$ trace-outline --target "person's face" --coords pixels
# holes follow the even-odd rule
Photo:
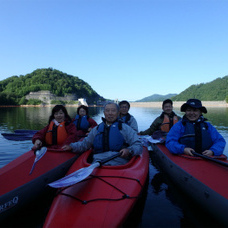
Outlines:
[[[164,104],[163,109],[164,112],[169,115],[170,114],[172,113],[173,109],[173,108],[172,104],[168,103],[165,103],[167,104]]]
[[[80,108],[79,111],[79,115],[81,116],[85,116],[86,114],[86,110],[82,108]]]
[[[188,107],[185,112],[187,118],[191,121],[195,121],[201,116],[202,112],[201,113],[200,109],[192,108],[193,107]]]
[[[127,104],[124,104],[120,105],[120,114],[125,115],[128,113],[129,109],[128,105]]]
[[[54,113],[54,117],[56,121],[60,123],[64,121],[65,119],[65,115],[63,111],[62,110],[58,110],[60,111]]]
[[[106,105],[104,112],[104,115],[107,122],[107,124],[112,124],[118,117],[119,113],[115,104],[110,104]]]

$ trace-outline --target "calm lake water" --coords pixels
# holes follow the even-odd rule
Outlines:
[[[148,185],[145,191],[144,198],[136,207],[137,227],[207,227],[216,225],[209,219],[208,215],[198,209],[197,205],[193,205],[166,177],[159,169],[155,167],[152,160],[150,160]],[[17,129],[26,129],[39,130],[46,126],[51,112],[52,107],[29,107],[25,108],[21,107],[14,107],[0,108],[0,133],[12,132]],[[0,134],[0,168],[12,161],[17,157],[31,149],[32,145],[31,141],[9,141]],[[228,143],[228,108],[208,108],[208,114],[204,115],[217,129],[223,136]],[[143,107],[132,107],[129,112],[136,118],[139,127],[139,131],[147,129],[153,121],[161,112],[161,108]],[[100,123],[103,116],[103,108],[97,107],[89,107],[90,116],[98,123]],[[74,117],[76,113],[76,107],[66,107],[71,117]],[[180,116],[184,115],[177,109],[173,110]],[[224,154],[228,155],[228,145],[226,145]],[[134,223],[134,227],[136,227],[136,223]]]

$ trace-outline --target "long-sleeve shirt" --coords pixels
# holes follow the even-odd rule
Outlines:
[[[125,142],[129,145],[127,148],[132,151],[132,155],[139,155],[141,154],[143,149],[142,144],[136,132],[130,127],[126,124],[123,123],[122,125],[122,129],[120,131],[124,138]],[[86,138],[82,141],[80,141],[75,143],[71,143],[70,145],[72,148],[73,152],[76,152],[81,153],[87,150],[93,146],[94,139],[98,132],[97,129],[97,127],[93,128]]]
[[[77,131],[75,125],[74,126],[73,122],[69,122],[71,123],[67,123],[65,126],[68,136],[64,142],[63,145],[53,145],[53,147],[60,147],[64,145],[69,145],[70,143],[78,141]],[[39,131],[33,136],[32,141],[34,144],[36,140],[39,139],[42,143],[44,145],[46,144],[45,139],[46,134],[49,128],[49,123],[48,125]]]
[[[183,154],[186,146],[182,144],[179,143],[179,141],[180,137],[184,135],[185,127],[182,123],[182,121],[180,121],[174,125],[169,132],[166,138],[166,146],[172,154]],[[213,145],[208,149],[212,151],[213,151],[214,155],[217,156],[221,155],[223,153],[226,143],[225,139],[222,136],[217,130],[216,128],[212,126],[209,122],[206,122],[208,126],[208,131],[212,139]]]
[[[151,125],[147,130],[143,131],[140,132],[141,135],[151,135],[156,131],[160,130],[160,128],[164,120],[164,115],[161,114],[161,115],[154,120]],[[182,117],[178,116],[173,112],[172,111],[172,115],[176,115],[178,119],[180,120],[181,118]]]

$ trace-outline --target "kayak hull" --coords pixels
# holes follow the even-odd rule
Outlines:
[[[95,169],[91,176],[84,180],[72,186],[65,189],[62,189],[53,202],[46,219],[44,227],[120,227],[124,222],[132,210],[138,198],[139,198],[147,179],[149,163],[149,157],[147,149],[145,147],[142,156],[133,157],[130,162],[125,165],[117,166],[102,166]],[[68,173],[71,173],[80,168],[88,166],[87,159],[90,153],[86,152],[83,157],[79,159],[73,164]]]
[[[163,144],[157,144],[153,146],[152,157],[158,165],[180,189],[192,199],[196,203],[209,214],[220,223],[227,226],[228,224],[228,219],[227,215],[228,207],[228,167],[206,160],[202,158],[189,156],[185,155],[175,155],[170,153],[168,149]],[[223,162],[228,163],[225,156],[224,157]]]
[[[0,169],[0,184],[1,182],[0,191],[0,222],[3,221],[18,212],[40,196],[50,189],[47,184],[60,178],[65,175],[69,168],[77,158],[78,156],[70,152],[65,152],[58,150],[48,149],[44,156],[37,162],[33,171],[31,174],[29,174],[35,158],[34,152],[32,150],[27,152],[5,166]]]
[[[4,138],[8,140],[17,141],[22,141],[31,140],[34,135],[37,131],[38,130],[30,130],[18,129],[13,132],[15,133],[1,133]]]

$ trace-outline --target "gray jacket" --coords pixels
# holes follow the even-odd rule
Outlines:
[[[124,138],[125,142],[130,146],[126,147],[131,151],[131,155],[133,156],[142,154],[143,148],[142,144],[135,130],[134,130],[129,126],[127,124],[123,123],[122,125],[122,129],[120,131]],[[82,141],[81,141],[69,144],[72,148],[73,152],[83,153],[92,147],[95,137],[97,134],[97,126],[90,131],[90,132],[88,136]],[[116,153],[120,153],[118,152],[112,151],[108,151],[106,152],[95,154],[93,155],[94,161],[99,160],[101,160],[107,157],[109,157]],[[120,157],[118,157],[104,164],[107,165],[121,165],[125,164],[130,160]]]

